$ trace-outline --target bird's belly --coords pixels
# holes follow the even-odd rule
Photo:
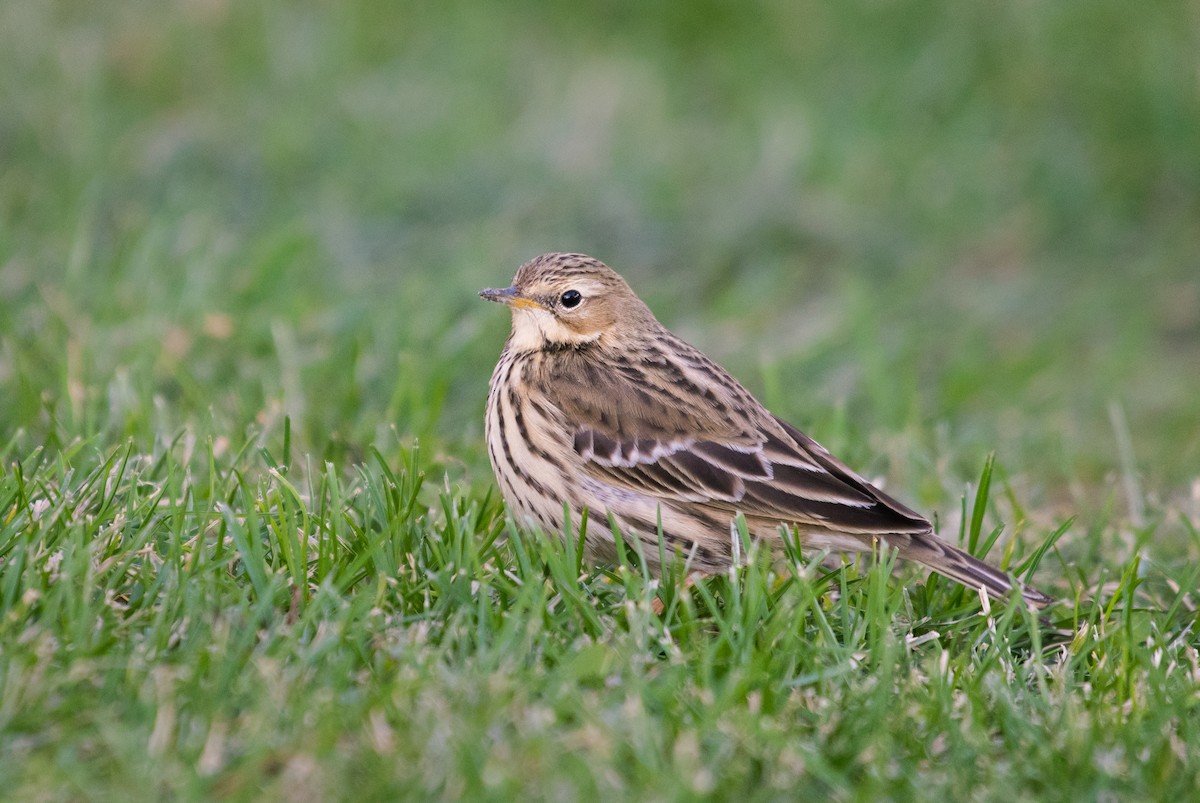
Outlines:
[[[599,560],[611,560],[616,558],[615,542],[609,519],[612,515],[630,550],[640,549],[650,569],[658,570],[663,556],[669,560],[677,553],[690,563],[692,569],[709,572],[724,569],[731,563],[733,553],[730,527],[732,516],[723,514],[711,515],[693,507],[677,505],[654,496],[601,482],[590,477],[579,481],[574,509],[586,508],[590,511],[586,542],[587,552]]]

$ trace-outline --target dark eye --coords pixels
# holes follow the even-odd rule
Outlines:
[[[582,300],[581,294],[575,290],[568,290],[562,294],[560,301],[563,307],[570,309],[576,307]]]

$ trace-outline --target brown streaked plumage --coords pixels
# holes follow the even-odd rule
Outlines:
[[[754,538],[779,546],[782,526],[795,530],[806,547],[869,553],[881,539],[907,558],[968,586],[1001,598],[1019,585],[1005,573],[938,539],[926,519],[870,484],[803,433],[770,413],[738,382],[706,356],[665,329],[619,275],[599,261],[583,255],[551,253],[522,264],[509,288],[482,290],[482,298],[505,303],[512,309],[513,328],[491,379],[486,413],[486,436],[490,458],[505,500],[517,519],[562,533],[565,504],[576,527],[585,509],[600,525],[586,528],[586,547],[592,559],[613,559],[616,548],[604,521],[610,513],[624,532],[635,534],[651,547],[645,550],[648,561],[657,562],[659,521],[665,541],[690,556],[694,570],[718,572],[733,562],[731,524],[741,512]],[[1023,587],[1023,599],[1040,607],[1053,601],[1030,587]]]

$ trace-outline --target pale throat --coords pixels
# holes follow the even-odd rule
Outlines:
[[[509,341],[510,349],[520,352],[541,350],[552,344],[559,346],[580,346],[596,341],[601,333],[581,334],[562,324],[548,311],[537,309],[513,309],[512,311],[513,328]]]

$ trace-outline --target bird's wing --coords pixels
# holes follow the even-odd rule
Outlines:
[[[870,485],[806,435],[770,414],[734,379],[694,350],[668,370],[642,371],[602,370],[584,360],[553,377],[551,397],[572,429],[572,444],[589,474],[601,481],[662,499],[703,505],[709,508],[787,524],[808,524],[841,531],[864,533],[924,532],[930,529],[928,521]]]

